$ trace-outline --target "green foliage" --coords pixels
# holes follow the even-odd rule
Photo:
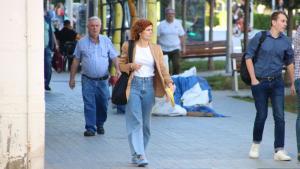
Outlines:
[[[62,2],[64,5],[65,1],[66,0],[52,0],[51,3],[55,5],[56,4],[60,2]]]
[[[260,14],[254,13],[254,27],[255,29],[259,29],[266,30],[270,28],[270,15],[264,14]]]
[[[204,78],[208,81],[213,90],[230,90],[232,89],[232,85],[233,77],[231,76],[215,75],[217,76],[212,76]],[[239,77],[238,79],[238,83],[239,89],[250,89],[249,86],[245,85],[245,84]]]
[[[208,69],[208,61],[206,60],[198,60],[194,61],[196,60],[190,61],[186,60],[182,60],[181,63],[181,70],[182,72],[186,70],[190,69],[190,68],[195,66],[198,72],[205,71],[209,70]],[[224,70],[225,68],[225,61],[217,60],[218,61],[214,61],[214,64],[215,70]]]
[[[220,24],[219,16],[218,18],[216,14],[215,14],[213,19],[214,21],[213,26],[216,26]],[[208,26],[209,26],[209,16],[205,16],[205,25]]]
[[[208,81],[208,82],[210,86],[211,86],[213,90],[230,90],[232,87],[231,77],[219,75],[215,75],[217,76],[212,76],[204,78]]]
[[[259,29],[266,30],[270,28],[270,15],[266,14],[261,14],[255,13],[254,16],[254,27],[255,29]],[[293,22],[292,20],[293,24],[292,25],[294,26],[293,29],[296,29],[297,27],[300,23],[300,15],[294,15],[293,18]]]
[[[222,11],[218,13],[217,16],[219,21],[219,25],[223,27],[226,27],[227,23],[227,11]]]
[[[254,0],[254,4],[256,5],[261,4],[265,5],[269,8],[272,8],[272,1],[268,0]]]
[[[295,16],[293,16],[293,24],[294,28],[292,29],[297,29],[297,25],[298,27],[300,24],[300,14],[299,14]]]
[[[284,0],[285,8],[289,7],[288,6],[288,4],[295,4],[291,7],[294,9],[299,8],[300,6],[300,1],[298,0]],[[270,0],[254,0],[254,4],[263,4],[267,6],[268,8],[272,8],[272,1]]]
[[[285,96],[285,107],[284,105],[285,111],[286,111],[294,113],[297,113],[296,108],[297,105],[295,104],[296,102],[296,96],[292,96],[288,95],[289,96]],[[232,96],[233,98],[246,101],[249,102],[254,102],[254,99],[251,97],[247,96],[241,97],[243,96]],[[271,107],[271,103],[269,100],[269,107]]]

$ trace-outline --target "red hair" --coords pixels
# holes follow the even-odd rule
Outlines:
[[[139,34],[144,31],[147,27],[151,25],[153,26],[152,22],[146,19],[140,19],[136,21],[131,28],[131,39],[134,40],[139,40],[140,36]]]

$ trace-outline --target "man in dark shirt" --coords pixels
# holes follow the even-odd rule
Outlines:
[[[250,150],[249,155],[250,158],[259,158],[259,146],[262,138],[264,127],[268,112],[268,101],[270,97],[272,107],[274,120],[275,122],[275,137],[274,146],[275,150],[274,159],[280,161],[290,161],[291,159],[284,150],[285,125],[284,114],[284,82],[282,76],[282,71],[283,65],[285,65],[289,74],[290,81],[294,82],[294,53],[292,47],[291,42],[287,36],[283,34],[287,25],[287,15],[281,11],[276,11],[271,16],[271,29],[266,34],[266,38],[261,45],[255,64],[253,64],[252,59],[258,46],[262,33],[257,33],[253,39],[250,42],[246,52],[246,63],[251,79],[251,87],[253,98],[254,96],[256,110],[257,110],[254,124],[253,135],[253,143]],[[290,88],[291,94],[295,95],[295,86],[292,82]]]
[[[65,65],[68,60],[68,70],[70,71],[72,61],[73,61],[73,54],[76,44],[76,38],[77,40],[79,35],[72,29],[72,28],[71,24],[69,20],[65,20],[64,22],[64,26],[57,34],[57,39],[59,40],[60,48],[62,52],[66,59],[65,60]]]

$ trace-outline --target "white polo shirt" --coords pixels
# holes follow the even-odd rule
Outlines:
[[[162,21],[159,25],[157,30],[158,42],[161,46],[162,50],[166,52],[172,51],[178,49],[180,50],[181,49],[180,40],[179,36],[183,36],[185,33],[183,28],[181,24],[178,20],[174,19],[175,20],[171,23],[170,23],[165,20]]]

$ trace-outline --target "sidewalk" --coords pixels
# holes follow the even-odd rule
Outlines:
[[[216,111],[230,117],[222,118],[180,117],[152,117],[152,136],[147,153],[150,164],[147,168],[150,169],[256,169],[260,168],[269,169],[300,169],[300,164],[296,159],[296,148],[295,125],[296,115],[291,113],[286,113],[286,149],[293,158],[292,162],[278,162],[273,160],[274,125],[272,114],[270,113],[265,126],[263,141],[261,147],[261,155],[259,160],[248,159],[248,153],[252,137],[252,130],[255,114],[254,104],[227,97],[237,94],[230,91],[213,91],[213,105]],[[107,122],[105,123],[106,135],[99,135],[89,138],[83,137],[84,127],[83,105],[81,95],[81,87],[80,82],[76,83],[76,87],[73,91],[68,88],[68,74],[58,74],[54,73],[51,85],[52,91],[45,94],[46,104],[46,141],[45,164],[45,169],[131,169],[135,168],[130,163],[130,155],[126,132],[124,115],[116,114],[115,110],[109,110]],[[80,75],[76,79],[80,81]],[[246,93],[250,91],[242,91]]]

